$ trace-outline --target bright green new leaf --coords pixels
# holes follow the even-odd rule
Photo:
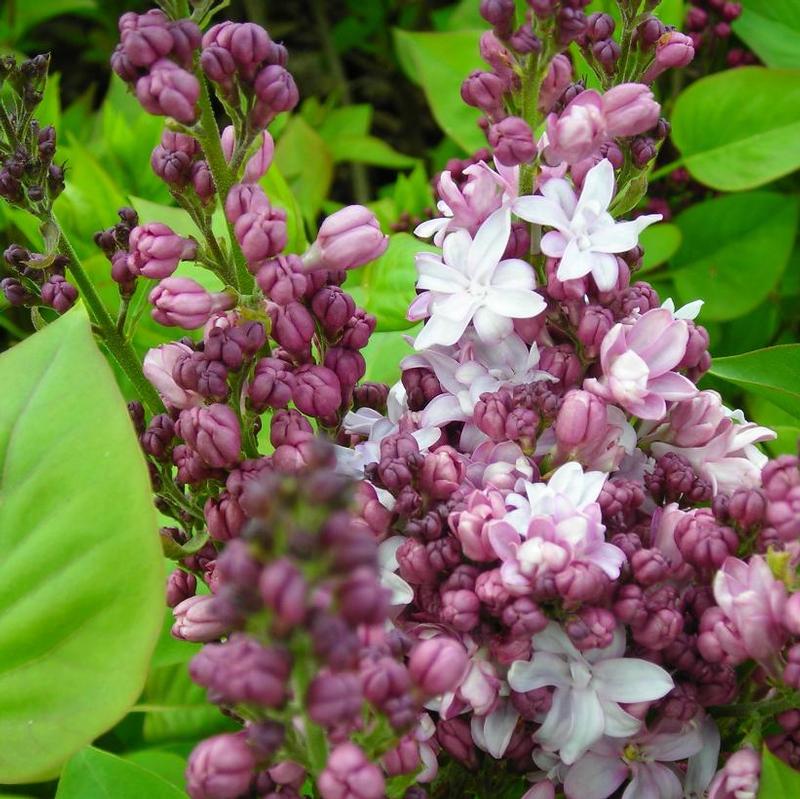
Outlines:
[[[800,772],[787,765],[764,747],[762,753],[762,766],[758,799],[785,799],[800,796]]]
[[[800,373],[800,344],[787,344],[756,350],[745,354],[712,359],[711,374],[738,385],[759,396],[763,397],[796,418],[800,418],[800,382],[797,377]]]
[[[0,357],[0,381],[4,392],[0,410],[0,534],[4,578],[0,590],[0,783],[29,782],[56,769],[64,760],[113,725],[134,702],[143,685],[163,614],[163,565],[147,469],[125,407],[110,370],[94,343],[84,310],[77,308]]]
[[[477,125],[480,115],[479,111],[464,104],[460,96],[460,85],[471,71],[485,67],[479,56],[479,41],[482,30],[458,31],[437,33],[425,32],[411,32],[394,28],[394,41],[400,63],[408,77],[423,88],[434,117],[441,128],[469,154],[486,145],[485,137]]]
[[[416,280],[415,253],[422,251],[436,251],[438,249],[420,241],[408,233],[399,233],[391,236],[386,253],[365,267],[361,285],[365,292],[364,301],[366,310],[377,316],[377,331],[405,330],[414,324],[406,319],[407,310],[415,295],[414,285]]]
[[[800,10],[796,0],[748,0],[744,3],[741,17],[733,23],[734,32],[751,47],[765,64],[770,67],[797,68],[800,63]]]
[[[367,136],[372,122],[373,110],[371,104],[356,104],[332,109],[327,113],[318,129],[319,134],[329,145],[339,136]]]
[[[294,116],[288,122],[279,139],[275,151],[275,162],[295,196],[306,221],[313,224],[329,191],[333,176],[333,158],[327,145],[317,132],[300,116]]]
[[[778,283],[790,256],[797,226],[798,202],[796,198],[768,192],[751,192],[720,197],[692,206],[674,219],[683,236],[681,247],[671,260],[675,285],[681,302],[688,302],[699,298],[704,300],[703,317],[712,320],[728,320],[744,315],[762,303]]]
[[[333,139],[328,143],[335,162],[358,162],[380,167],[395,169],[413,168],[417,164],[417,159],[399,152],[386,143],[376,137],[365,135],[343,135]]]
[[[131,799],[186,799],[187,794],[155,771],[141,764],[92,747],[87,747],[76,754],[67,764],[60,779],[55,799]]]
[[[650,271],[669,260],[679,249],[682,238],[681,230],[677,225],[670,223],[660,223],[647,228],[640,234],[639,241],[644,251],[641,269],[641,274]]]
[[[406,340],[406,336],[414,337],[420,328],[418,324],[415,328],[404,332],[396,331],[381,333],[375,333],[371,336],[368,344],[362,351],[367,363],[367,369],[364,380],[382,382],[392,385],[400,378],[400,361],[405,357],[412,354],[413,350]]]
[[[156,774],[179,789],[183,790],[185,783],[186,760],[178,754],[162,749],[145,749],[126,754],[124,759],[140,767]]]
[[[740,191],[757,187],[789,173],[800,167],[800,70],[782,70],[759,67],[747,67],[722,72],[697,80],[677,98],[672,118],[672,139],[682,154],[684,164],[698,181],[721,191]]]

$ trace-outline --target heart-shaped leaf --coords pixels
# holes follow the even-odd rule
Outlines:
[[[672,117],[672,139],[683,155],[683,163],[697,180],[713,188],[724,191],[740,191],[757,187],[800,168],[800,70],[782,70],[759,67],[747,67],[718,73],[694,82],[677,100]]]
[[[163,614],[163,565],[147,470],[124,404],[109,367],[95,345],[84,310],[77,308],[0,357],[0,383],[4,387],[0,408],[0,550],[3,554],[3,579],[0,583],[0,783],[27,782],[53,772],[65,759],[114,724],[134,702],[143,685]]]

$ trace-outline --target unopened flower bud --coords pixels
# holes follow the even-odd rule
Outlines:
[[[317,786],[323,799],[380,799],[384,796],[385,782],[379,767],[369,762],[363,751],[353,743],[341,743],[331,752],[326,766],[317,781]]]
[[[311,720],[324,727],[332,727],[343,722],[351,722],[359,716],[362,709],[363,699],[359,679],[354,673],[324,673],[315,677],[309,685],[306,697],[306,704]]]
[[[158,323],[168,326],[178,326],[190,329],[201,327],[208,321],[212,313],[228,310],[236,304],[233,296],[224,292],[213,294],[191,279],[180,277],[168,277],[160,282],[150,293],[149,300],[153,307],[152,316]]]
[[[455,689],[463,677],[468,665],[467,655],[462,645],[455,640],[441,636],[438,636],[418,643],[411,652],[409,660],[409,672],[414,683],[428,696],[434,697]]]
[[[70,283],[61,275],[55,274],[50,277],[42,286],[41,291],[41,298],[43,303],[53,308],[58,312],[63,314],[73,306],[78,297],[78,293],[77,288]]]
[[[144,108],[150,113],[157,115],[171,116],[179,122],[189,125],[194,123],[198,114],[197,104],[200,93],[199,83],[194,75],[166,59],[157,60],[149,73],[138,80],[136,86],[137,97]]]
[[[239,460],[241,445],[241,429],[236,413],[228,406],[220,403],[207,406],[189,408],[181,412],[176,425],[176,433],[213,468],[223,468],[232,466]]]
[[[388,247],[388,237],[381,232],[377,219],[369,209],[359,205],[350,205],[336,212],[325,219],[320,227],[317,238],[303,258],[305,268],[309,270],[321,269],[344,270],[360,266],[380,256]]]
[[[513,166],[529,162],[536,153],[536,146],[532,132],[528,124],[519,117],[509,116],[489,128],[488,139],[495,152],[495,156],[503,166]]]
[[[194,240],[178,236],[168,226],[161,223],[149,223],[143,226],[134,227],[130,234],[129,243],[130,256],[128,266],[133,274],[159,280],[170,276],[175,270],[180,260],[193,260],[198,247]]]
[[[234,799],[247,793],[256,767],[256,758],[247,741],[244,733],[224,733],[204,740],[196,746],[189,758],[186,774],[186,789],[191,799]]]
[[[221,617],[217,609],[214,596],[197,595],[188,597],[173,608],[174,622],[172,629],[172,635],[179,639],[196,642],[206,642],[216,640],[228,630],[228,625]]]

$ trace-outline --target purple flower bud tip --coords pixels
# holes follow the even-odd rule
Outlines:
[[[248,791],[256,766],[256,759],[246,740],[244,733],[218,735],[203,741],[194,749],[189,759],[186,772],[187,791],[191,799],[236,799]]]
[[[172,629],[172,634],[177,638],[189,641],[198,642],[214,641],[227,631],[227,625],[220,619],[216,610],[214,597],[206,595],[201,596],[195,595],[187,598],[174,607],[173,612],[175,620]]]
[[[385,782],[380,769],[375,765],[370,763],[362,750],[352,743],[344,743],[339,745],[331,752],[326,767],[317,780],[317,784],[323,799],[382,799],[385,789]]]
[[[388,237],[381,232],[378,222],[373,213],[363,206],[353,205],[339,210],[324,220],[321,226],[316,240],[303,258],[306,269],[346,270],[360,266],[380,256],[388,247]]]
[[[146,225],[134,227],[130,233],[129,242],[130,255],[128,261],[129,270],[135,275],[141,275],[154,279],[168,278],[175,270],[180,260],[192,260],[196,256],[197,246],[194,240],[181,237],[176,234],[166,225],[159,223],[150,223]]]
[[[236,301],[233,295],[225,292],[212,294],[196,282],[188,278],[176,277],[169,277],[162,280],[150,293],[149,300],[153,307],[152,316],[158,322],[166,326],[177,326],[189,329],[193,329],[203,326],[210,318],[213,313],[228,310],[234,307]]]
[[[151,72],[137,80],[136,89],[137,97],[145,110],[156,115],[171,116],[179,122],[189,125],[195,122],[198,114],[197,103],[200,93],[200,87],[196,77],[169,60],[161,59],[153,64]]]
[[[463,646],[455,640],[439,636],[421,642],[415,646],[411,653],[409,661],[409,671],[416,685],[428,696],[437,696],[448,691],[454,690],[463,677],[468,665],[468,659]]]
[[[182,411],[176,425],[176,433],[212,468],[223,468],[232,466],[239,460],[241,445],[241,429],[236,414],[229,406],[217,403],[209,406],[193,407]]]
[[[70,283],[61,275],[56,274],[51,276],[43,285],[41,291],[42,302],[47,305],[53,308],[60,313],[64,313],[73,306],[78,297],[78,292],[75,286]]]
[[[505,166],[513,166],[531,161],[536,152],[536,144],[530,127],[522,118],[510,116],[491,126],[488,136],[489,142],[494,149],[497,160]]]

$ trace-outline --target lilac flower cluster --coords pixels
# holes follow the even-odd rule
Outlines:
[[[261,187],[275,148],[265,125],[298,102],[285,50],[256,25],[224,22],[202,34],[190,20],[171,20],[159,11],[124,16],[113,68],[133,84],[146,111],[173,117],[150,163],[198,229],[192,238],[124,211],[118,225],[97,235],[126,310],[142,280],[157,323],[197,332],[148,351],[143,370],[166,408],[147,419],[137,405],[131,413],[149,462],[158,507],[176,523],[161,531],[165,552],[179,562],[166,590],[176,637],[206,644],[190,665],[191,675],[243,730],[203,741],[189,758],[188,790],[193,799],[300,797],[310,779],[323,799],[424,798],[422,785],[458,774],[462,792],[491,773],[492,785],[526,791],[524,799],[605,799],[626,784],[626,797],[739,796],[757,787],[760,763],[754,748],[777,707],[780,729],[765,742],[789,763],[797,762],[800,722],[793,711],[800,688],[800,595],[795,574],[800,552],[800,471],[796,457],[768,461],[756,445],[775,436],[696,385],[710,365],[708,332],[696,322],[701,301],[680,308],[634,276],[643,256],[638,235],[660,215],[623,218],[641,199],[646,172],[669,128],[648,84],[667,69],[685,66],[693,57],[693,40],[624,2],[621,37],[607,14],[585,15],[582,0],[532,0],[520,26],[511,0],[483,0],[480,11],[493,27],[480,41],[490,71],[472,73],[461,88],[465,102],[480,108],[492,153],[438,176],[439,215],[415,230],[442,250],[417,255],[417,294],[407,314],[419,327],[395,387],[365,383],[364,348],[377,323],[341,288],[347,271],[380,256],[388,242],[368,208],[350,205],[327,217],[304,253],[289,250],[286,214]],[[716,724],[716,711],[738,701],[770,700],[749,729]],[[575,81],[567,49],[574,41],[600,75],[602,92]],[[220,134],[204,98],[207,80],[231,120]],[[212,272],[214,291],[186,275],[182,260]],[[225,247],[211,228],[215,208],[229,228]],[[352,505],[346,488],[358,480]]]
[[[57,131],[50,125],[43,127],[32,116],[42,99],[49,63],[49,55],[40,55],[17,64],[12,55],[0,59],[0,85],[8,84],[8,104],[3,109],[4,123],[0,132],[0,196],[9,203],[41,217],[49,217],[54,201],[64,188],[64,167],[55,163]],[[18,244],[12,244],[4,251],[4,259],[11,275],[0,280],[0,291],[11,306],[46,307],[62,314],[72,306],[78,298],[77,288],[65,278],[65,271],[70,259],[57,251],[52,235],[45,242],[45,253],[32,252]]]

